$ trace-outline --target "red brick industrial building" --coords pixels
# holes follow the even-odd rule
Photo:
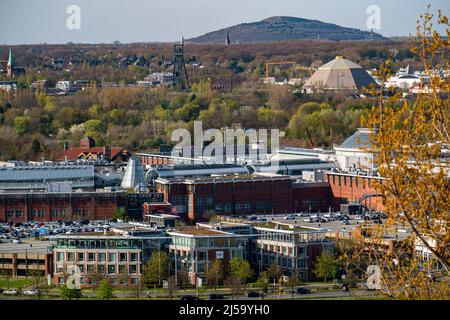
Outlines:
[[[360,203],[370,209],[377,211],[383,211],[385,208],[383,204],[383,198],[375,187],[375,181],[381,182],[384,179],[380,177],[372,175],[366,172],[344,172],[330,171],[325,173],[325,179],[328,183],[331,189],[332,195],[332,201],[334,210],[340,210],[340,205],[348,203]]]
[[[206,220],[213,214],[226,215],[273,214],[283,214],[302,211],[327,211],[331,203],[331,193],[328,185],[324,183],[296,182],[288,176],[276,175],[242,175],[238,176],[208,177],[193,179],[156,179],[157,192],[164,194],[164,200],[175,206],[178,213],[188,219],[198,221]]]
[[[127,194],[124,192],[73,192],[71,193],[10,193],[0,194],[0,222],[7,222],[46,221],[68,220],[73,218],[95,220],[112,218],[117,208],[122,207],[127,208]]]

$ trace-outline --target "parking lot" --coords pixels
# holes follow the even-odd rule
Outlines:
[[[360,225],[363,221],[375,224],[382,224],[386,215],[379,214],[368,216],[370,215],[351,215],[336,213],[293,213],[295,214],[279,215],[266,214],[260,215],[254,215],[247,217],[240,217],[244,220],[253,223],[275,222],[295,226],[300,226],[313,229],[335,231],[349,231]]]
[[[46,238],[53,235],[64,234],[69,234],[89,232],[102,232],[109,229],[112,223],[117,221],[97,221],[81,220],[79,221],[66,221],[50,222],[46,223],[33,221],[24,223],[7,224],[7,223],[0,224],[0,243],[12,243],[19,244],[33,238],[39,237],[42,238]]]

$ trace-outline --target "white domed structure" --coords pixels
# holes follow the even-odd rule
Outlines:
[[[305,89],[307,93],[317,92],[329,90],[340,91],[357,92],[365,87],[368,88],[372,85],[378,86],[373,78],[369,74],[369,73],[360,66],[346,59],[341,56],[337,56],[335,59],[320,67],[305,84],[303,88]]]

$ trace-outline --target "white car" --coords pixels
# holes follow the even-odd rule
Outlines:
[[[2,292],[5,295],[17,295],[19,293],[18,290],[14,289],[9,289],[11,290],[6,290]]]
[[[31,290],[27,290],[22,293],[25,295],[31,296],[38,295],[39,291],[38,293],[38,290],[34,289],[29,289]]]

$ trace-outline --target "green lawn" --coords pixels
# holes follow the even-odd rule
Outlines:
[[[33,283],[33,279],[31,278],[10,278],[9,281],[10,285],[8,286],[11,288],[15,288],[15,289],[23,287],[31,286]],[[0,288],[5,289],[7,289],[7,280],[4,278],[0,278]]]

